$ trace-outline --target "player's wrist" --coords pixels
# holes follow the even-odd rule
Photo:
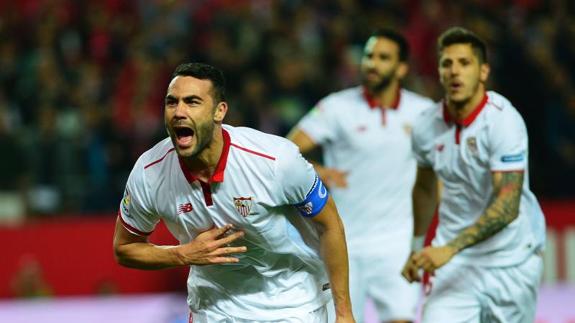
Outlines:
[[[412,237],[411,246],[411,250],[414,252],[416,252],[422,249],[423,249],[425,241],[425,236],[423,235],[417,235]]]

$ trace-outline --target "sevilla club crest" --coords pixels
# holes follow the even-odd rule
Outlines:
[[[250,214],[253,203],[253,198],[251,197],[233,197],[234,203],[234,205],[239,214],[243,216],[244,217],[248,216]]]

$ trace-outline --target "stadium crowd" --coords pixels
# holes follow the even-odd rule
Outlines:
[[[164,0],[146,1],[0,0],[0,186],[0,199],[14,195],[25,202],[23,212],[31,215],[108,213],[116,211],[129,172],[137,157],[166,134],[162,120],[162,107],[167,83],[174,67],[185,61],[204,61],[220,68],[227,74],[230,108],[226,122],[233,125],[245,125],[282,136],[326,93],[357,83],[357,68],[366,36],[377,26],[391,26],[403,32],[411,44],[411,74],[405,86],[437,100],[442,96],[437,80],[435,44],[438,34],[452,25],[466,26],[487,40],[494,53],[489,58],[492,68],[490,87],[507,96],[522,114],[531,135],[531,186],[539,197],[558,198],[575,196],[575,111],[575,4],[568,1],[512,0],[419,1],[415,0],[311,0],[206,0],[202,1]]]

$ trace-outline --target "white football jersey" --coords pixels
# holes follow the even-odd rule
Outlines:
[[[216,170],[209,183],[198,181],[180,161],[170,139],[166,138],[141,156],[131,172],[120,208],[121,219],[126,229],[136,234],[149,234],[161,218],[171,232],[182,244],[191,241],[200,233],[214,227],[220,227],[230,223],[245,232],[245,237],[236,243],[247,246],[248,252],[238,255],[240,263],[225,265],[191,266],[188,281],[188,302],[192,311],[215,310],[246,319],[270,320],[310,312],[326,304],[331,296],[324,265],[319,255],[319,235],[315,224],[308,218],[301,215],[295,206],[305,201],[307,194],[321,184],[313,168],[301,155],[297,147],[288,140],[247,128],[239,128],[223,125],[224,148]],[[316,207],[307,202],[299,208],[305,213]],[[319,186],[318,196],[325,198],[328,192]]]
[[[411,193],[415,178],[416,162],[411,149],[411,131],[416,119],[428,107],[433,106],[433,101],[404,89],[398,93],[398,99],[390,109],[382,109],[369,97],[363,87],[359,86],[334,93],[321,100],[297,125],[304,132],[317,144],[322,146],[325,166],[347,172],[347,188],[329,188],[344,223],[350,254],[376,254],[382,244],[398,236],[409,238],[413,229]]]
[[[527,131],[522,117],[507,99],[497,93],[491,91],[486,93],[483,100],[468,117],[459,124],[452,122],[442,102],[425,112],[414,128],[413,139],[413,147],[420,165],[433,168],[443,184],[442,196],[439,211],[439,223],[433,245],[444,245],[456,237],[461,231],[475,223],[489,205],[493,197],[492,172],[524,171],[524,180],[518,217],[501,231],[484,241],[465,249],[454,257],[453,261],[462,261],[483,266],[504,266],[516,264],[522,261],[535,250],[543,246],[545,238],[545,225],[543,215],[537,200],[529,188],[528,163],[528,140]]]

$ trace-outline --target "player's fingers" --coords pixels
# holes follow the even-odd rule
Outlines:
[[[412,281],[419,282],[421,281],[420,270],[417,268],[413,268],[413,266],[410,273],[412,280]]]
[[[405,267],[402,271],[402,275],[409,283],[413,282],[413,280],[412,269],[409,267]]]
[[[425,262],[422,266],[422,268],[425,272],[430,273],[434,271],[435,270],[435,266],[430,262]]]
[[[239,246],[241,247],[225,247],[216,249],[212,254],[212,255],[216,256],[223,255],[241,253],[243,253],[247,251],[247,247],[243,246]]]
[[[231,224],[227,224],[219,228],[213,229],[215,230],[210,230],[212,234],[214,237],[218,237],[224,234],[228,231],[233,228],[233,225]]]
[[[246,234],[242,231],[238,231],[233,233],[232,233],[218,240],[217,239],[218,245],[218,246],[225,245],[226,245],[244,236]]]
[[[238,263],[239,261],[239,259],[234,257],[212,257],[214,258],[210,258],[210,264],[217,264],[234,263]]]
[[[417,253],[412,256],[411,260],[414,265],[415,266],[419,268],[420,266],[421,268],[426,261],[426,259],[421,253]]]

